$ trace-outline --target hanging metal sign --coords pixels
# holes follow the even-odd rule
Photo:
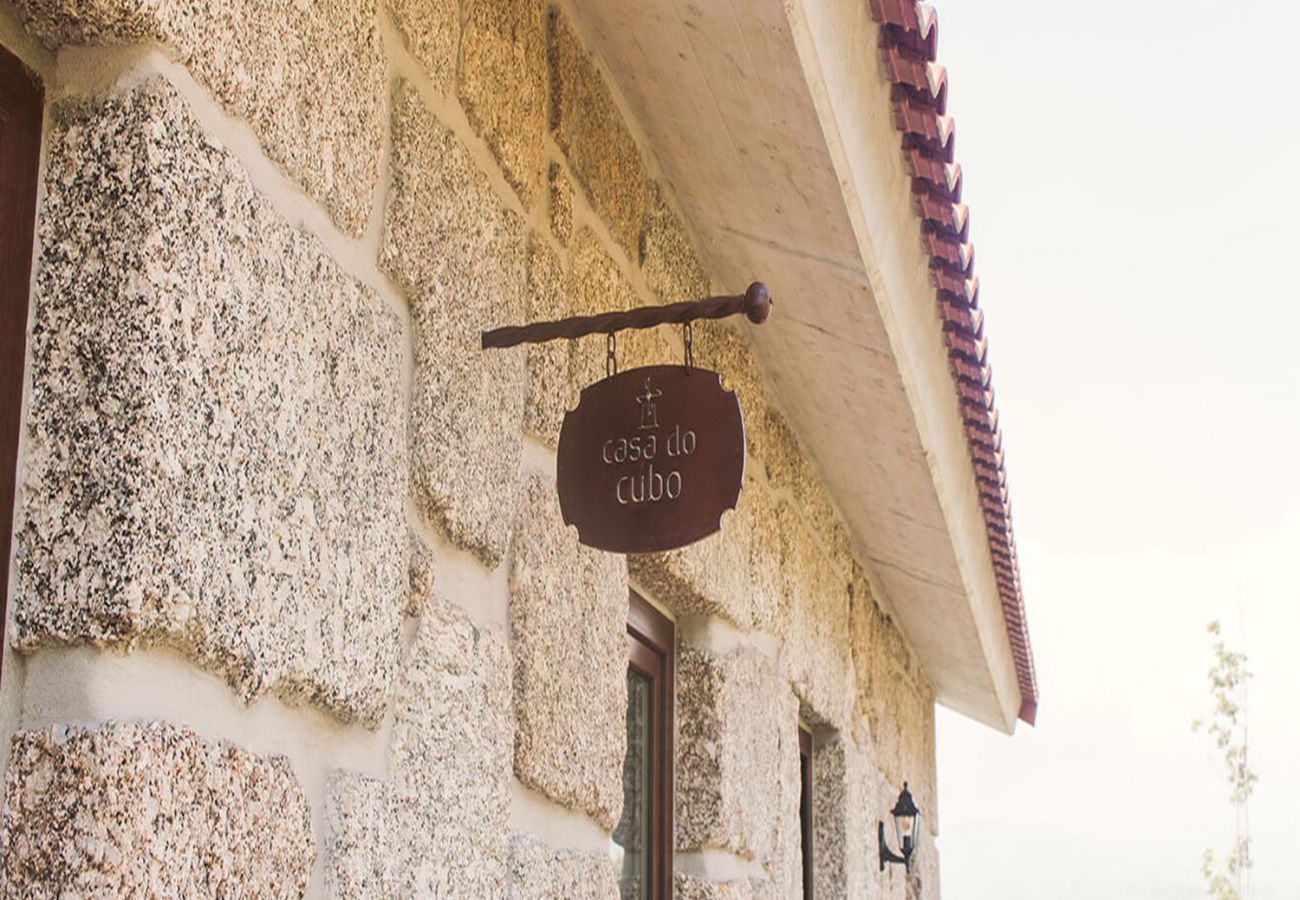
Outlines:
[[[736,394],[722,388],[719,374],[692,365],[692,322],[742,315],[757,326],[767,319],[775,302],[765,284],[753,281],[744,293],[490,329],[480,335],[484,351],[596,334],[607,336],[607,378],[582,390],[578,408],[565,414],[557,451],[557,485],[563,521],[577,527],[581,544],[618,553],[658,552],[685,546],[720,530],[722,513],[736,506],[744,473],[744,427]],[[670,324],[682,324],[686,364],[643,367],[616,374],[615,333],[625,329],[643,329]]]
[[[638,368],[618,373],[582,390],[578,407],[565,415],[557,450],[557,484],[563,521],[577,527],[580,542],[593,548],[622,553],[658,552],[685,546],[720,530],[723,512],[735,508],[743,480],[745,439],[743,421],[735,392],[724,390],[717,372],[681,365],[664,365]]]

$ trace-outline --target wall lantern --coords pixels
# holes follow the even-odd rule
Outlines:
[[[879,846],[879,867],[883,872],[887,863],[903,863],[910,872],[910,861],[916,846],[916,823],[920,813],[905,782],[897,801],[891,812],[894,822],[897,842],[901,849],[901,855],[890,850],[886,842],[884,822],[879,822],[878,838]]]

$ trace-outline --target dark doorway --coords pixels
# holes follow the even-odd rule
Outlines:
[[[624,811],[613,839],[622,851],[619,876],[620,900],[667,900],[672,896],[673,804],[672,798],[674,665],[675,639],[673,623],[638,595],[631,594],[627,630],[629,657],[628,677],[627,750],[624,766]]]
[[[13,55],[0,46],[0,630],[5,620],[23,382],[27,323],[43,102],[43,90],[39,80]]]
[[[814,864],[815,858],[813,808],[813,740],[811,732],[801,726],[799,730],[800,772],[800,826],[801,840],[803,900],[811,900],[814,896]]]

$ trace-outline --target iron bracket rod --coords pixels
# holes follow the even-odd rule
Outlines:
[[[718,319],[743,313],[756,325],[766,320],[774,302],[766,285],[756,281],[741,295],[718,296],[658,306],[643,306],[631,310],[574,317],[519,326],[507,326],[481,332],[482,349],[507,348],[526,343],[540,343],[563,338],[571,339],[593,334],[612,334],[623,329],[643,329],[665,324],[680,324],[702,319]]]

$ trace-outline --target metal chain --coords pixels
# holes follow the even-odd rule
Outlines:
[[[616,335],[613,331],[607,334],[606,371],[608,377],[613,377],[618,372],[616,356]]]
[[[688,321],[683,324],[683,335],[685,351],[685,365],[689,368],[694,366],[693,347],[693,328],[692,323]]]

